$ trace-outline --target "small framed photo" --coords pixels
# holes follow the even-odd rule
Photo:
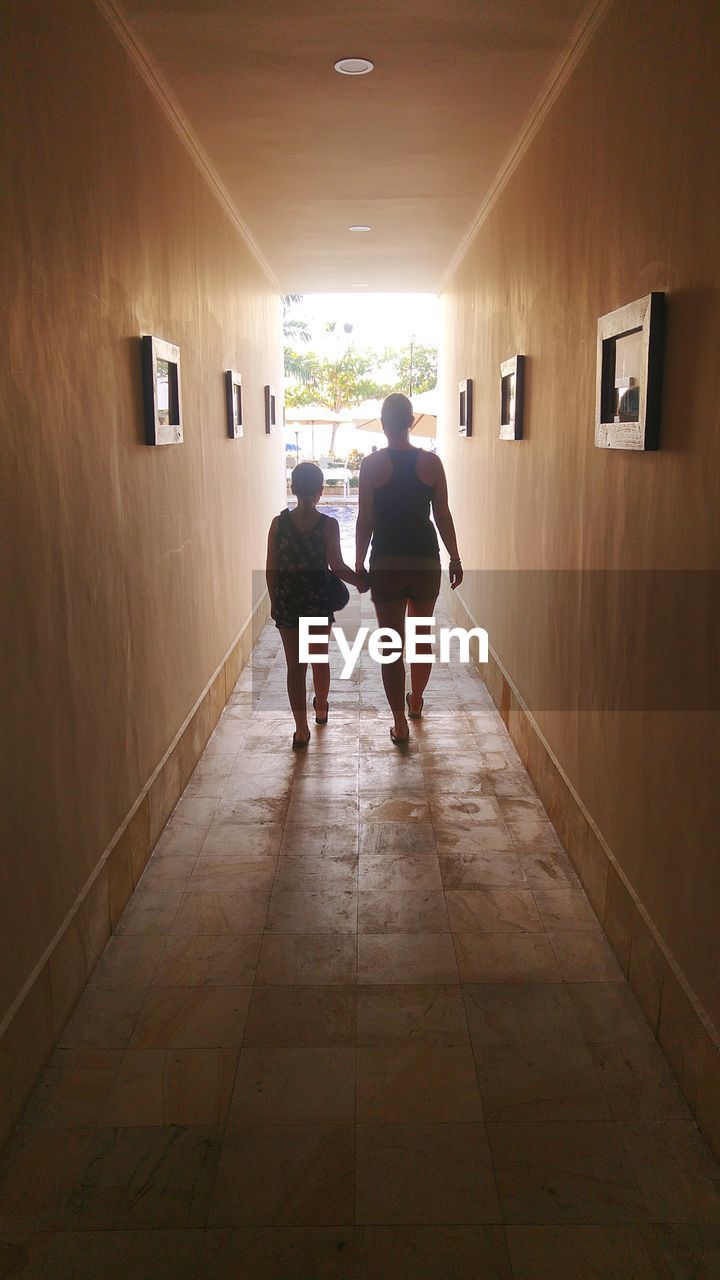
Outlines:
[[[596,447],[629,450],[656,450],[659,446],[664,340],[665,298],[662,292],[654,292],[598,319],[595,441]]]
[[[277,413],[276,394],[274,386],[269,385],[265,385],[264,391],[265,401],[265,428],[266,434],[270,434],[275,431],[277,424]]]
[[[461,436],[472,436],[473,398],[473,380],[469,378],[459,381],[459,425],[458,429]]]
[[[146,443],[151,446],[183,443],[180,370],[180,347],[153,336],[145,335],[141,340],[144,408],[146,436]]]
[[[231,439],[242,439],[243,433],[242,379],[240,374],[233,370],[226,370],[225,375],[226,401],[227,431]]]
[[[499,439],[504,440],[522,440],[523,434],[525,356],[518,354],[503,362],[500,367],[501,381],[501,405]]]

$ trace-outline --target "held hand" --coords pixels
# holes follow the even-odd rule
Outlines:
[[[370,590],[370,582],[369,575],[366,569],[363,566],[360,570],[356,570],[357,582],[356,584],[358,592],[363,594]]]
[[[452,559],[449,565],[449,574],[451,589],[455,590],[463,582],[463,569],[459,559],[456,560]]]

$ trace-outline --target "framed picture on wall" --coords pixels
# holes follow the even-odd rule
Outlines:
[[[143,391],[146,443],[152,445],[178,444],[183,442],[180,369],[180,347],[154,336],[144,335],[141,340]]]
[[[518,354],[503,362],[500,367],[501,383],[501,405],[499,439],[504,440],[521,440],[523,435],[524,393],[525,356]]]
[[[459,381],[459,424],[458,428],[460,436],[472,436],[473,396],[473,380],[469,378]]]
[[[654,292],[598,319],[597,347],[595,445],[601,448],[632,450],[654,450],[659,447],[665,316],[665,295],[660,292]]]
[[[226,370],[225,375],[226,403],[227,431],[231,439],[242,439],[243,433],[242,379],[240,374],[233,370]]]
[[[266,434],[270,434],[275,431],[277,424],[277,413],[276,394],[274,386],[270,385],[265,385],[264,391],[265,401],[265,426]]]

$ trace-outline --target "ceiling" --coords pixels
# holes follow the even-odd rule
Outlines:
[[[135,38],[169,86],[284,292],[367,291],[434,291],[556,63],[573,38],[587,0],[308,0],[123,0],[123,14]],[[345,56],[373,60],[376,70],[361,78],[337,75],[333,64]],[[347,228],[356,223],[371,225],[371,233],[352,233]]]

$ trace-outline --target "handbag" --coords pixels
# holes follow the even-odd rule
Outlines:
[[[330,612],[335,613],[345,608],[349,601],[350,595],[349,591],[345,583],[333,571],[327,570],[327,595]]]

